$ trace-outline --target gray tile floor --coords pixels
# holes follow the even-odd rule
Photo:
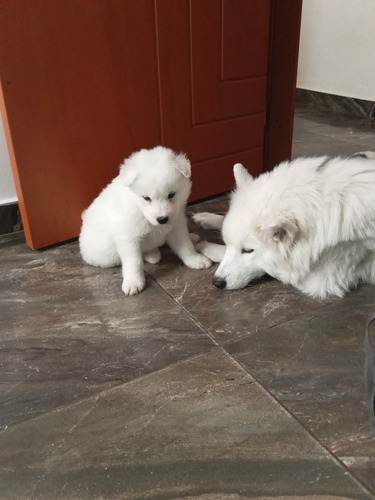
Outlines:
[[[27,248],[22,235],[0,237],[0,499],[160,499],[197,498],[208,500],[278,497],[367,499],[375,497],[375,440],[370,431],[363,374],[364,360],[363,342],[366,320],[375,309],[375,287],[363,286],[343,298],[319,302],[273,280],[264,280],[241,291],[223,292],[210,285],[214,268],[199,272],[186,269],[165,249],[161,265],[147,267],[147,289],[137,297],[126,298],[121,292],[121,269],[104,270],[90,267],[81,262],[76,241],[35,253]],[[350,153],[375,147],[375,124],[364,119],[298,109],[296,113],[293,155]],[[189,207],[190,212],[205,210],[225,212],[228,200],[225,196]]]

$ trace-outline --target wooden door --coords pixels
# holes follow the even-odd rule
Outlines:
[[[235,162],[242,162],[255,174],[288,157],[290,151],[300,12],[300,0],[94,0],[8,0],[0,4],[0,43],[1,107],[27,242],[34,249],[75,237],[79,234],[81,212],[117,172],[120,162],[133,151],[161,144],[186,152],[193,164],[193,201],[228,190],[233,186],[232,167]]]
[[[194,166],[193,198],[200,198],[224,191],[233,186],[232,168],[234,163],[241,162],[249,166],[255,174],[261,172],[262,166],[267,84],[268,52],[270,21],[270,0],[249,1],[193,0],[189,3],[164,0],[158,22],[161,105],[163,112],[162,135],[164,143],[187,151]],[[170,19],[176,22],[171,25]]]

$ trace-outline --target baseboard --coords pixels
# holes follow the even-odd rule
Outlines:
[[[19,208],[18,203],[8,203],[10,204],[0,205],[0,235],[19,232],[23,230],[22,222]]]
[[[348,97],[340,96],[302,89],[297,89],[296,96],[296,104],[310,108],[314,108],[318,110],[329,110],[341,113],[350,114],[356,116],[371,118],[375,119],[375,102]]]

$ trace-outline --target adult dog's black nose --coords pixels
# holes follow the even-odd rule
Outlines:
[[[169,218],[167,217],[157,217],[157,222],[160,224],[166,224],[168,222]]]
[[[226,288],[227,283],[225,278],[218,277],[214,276],[212,282],[214,286],[220,289],[222,289]]]

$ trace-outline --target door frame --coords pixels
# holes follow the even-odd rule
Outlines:
[[[272,0],[270,26],[270,40],[268,74],[267,109],[264,144],[263,171],[269,171],[280,162],[291,159],[295,100],[298,58],[302,5],[302,0]]]

